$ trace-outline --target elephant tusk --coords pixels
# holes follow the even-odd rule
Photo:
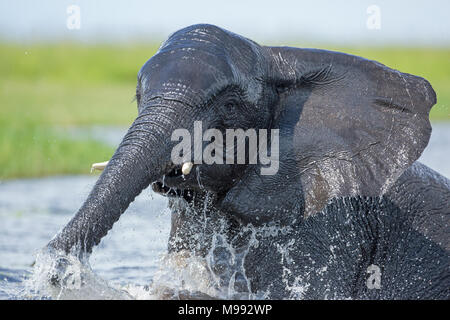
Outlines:
[[[96,163],[92,164],[91,169],[91,173],[95,170],[103,171],[107,165],[109,161],[104,161],[106,162]]]
[[[188,175],[190,172],[193,166],[193,163],[191,162],[187,162],[182,165],[182,174],[184,175]]]

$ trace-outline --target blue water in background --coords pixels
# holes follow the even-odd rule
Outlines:
[[[266,0],[250,1],[234,0],[215,2],[205,0],[195,1],[155,1],[133,0],[123,1],[101,0],[94,1],[84,0],[0,0],[0,40],[24,43],[70,41],[77,41],[91,44],[139,42],[143,44],[164,40],[171,33],[183,27],[197,23],[212,23],[250,38],[262,44],[302,44],[369,45],[450,46],[450,0],[427,1],[413,0],[400,0],[396,1],[380,0],[314,1],[276,1]],[[0,299],[12,299],[21,297],[24,290],[23,279],[29,276],[35,255],[71,218],[83,202],[97,179],[95,175],[70,176],[0,182]],[[158,267],[160,257],[166,250],[170,226],[170,214],[166,209],[167,200],[147,189],[136,200],[94,251],[90,260],[93,270],[101,277],[118,286],[129,284],[144,285],[150,282]],[[434,124],[431,140],[420,161],[450,178],[450,124]],[[103,138],[105,142],[116,146],[124,134],[124,128],[93,128],[72,131],[67,134],[81,139],[87,135]],[[67,27],[67,7],[76,4],[81,10],[81,28],[72,30]],[[366,24],[369,16],[366,9],[374,3],[380,8],[380,29],[369,29]]]
[[[83,176],[66,176],[35,179],[25,179],[0,182],[0,299],[9,299],[22,298],[25,289],[23,279],[29,276],[36,253],[70,220],[86,198],[99,175],[85,175]],[[107,280],[109,284],[117,286],[134,285],[144,286],[150,283],[158,268],[160,259],[167,250],[167,244],[170,228],[170,213],[167,209],[167,199],[154,193],[148,188],[138,196],[114,227],[95,249],[90,259],[91,265],[96,274]],[[431,141],[419,160],[450,179],[450,141],[450,124],[434,124]],[[126,129],[98,127],[88,131],[85,130],[68,132],[68,136],[83,138],[90,135],[117,147]],[[146,298],[146,296],[139,295],[134,298]]]
[[[264,44],[289,42],[299,45],[312,43],[372,45],[435,46],[450,46],[450,20],[447,15],[450,10],[450,2],[446,0],[423,1],[419,0],[348,0],[344,1],[324,0],[307,1],[295,0],[276,1],[268,0],[191,1],[175,0],[170,2],[157,0],[148,1],[140,0],[117,1],[113,0],[44,0],[40,1],[28,0],[6,0],[0,2],[0,39],[23,42],[73,40],[92,43],[105,42],[126,42],[139,40],[143,43],[166,39],[170,33],[189,25],[199,23],[212,23]],[[69,5],[77,5],[80,9],[80,29],[68,29],[66,25],[68,16],[67,9]],[[380,29],[371,29],[367,28],[367,20],[373,13],[366,12],[371,5],[377,5],[380,13]]]

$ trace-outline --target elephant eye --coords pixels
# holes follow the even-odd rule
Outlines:
[[[225,102],[224,107],[227,109],[232,109],[238,106],[240,101],[237,99],[236,99],[232,98],[234,99],[229,99]]]

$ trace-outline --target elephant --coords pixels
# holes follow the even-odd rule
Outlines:
[[[138,72],[136,94],[138,114],[111,159],[100,167],[104,169],[86,200],[74,217],[46,246],[46,250],[86,258],[141,191],[151,185],[154,191],[167,196],[171,215],[171,229],[168,241],[168,253],[198,257],[207,267],[214,298],[297,299],[449,299],[449,242],[450,180],[417,161],[432,135],[428,112],[436,102],[436,95],[428,80],[392,69],[378,62],[343,53],[317,49],[265,46],[214,25],[196,24],[182,29],[172,34]],[[203,130],[214,128],[221,134],[208,142],[225,137],[225,131],[231,129],[278,130],[276,173],[262,174],[268,163],[249,163],[249,151],[243,163],[198,163],[187,157],[183,163],[173,161],[172,153],[177,144],[171,135],[176,129],[183,128],[190,133],[200,120]],[[237,148],[227,148],[227,156],[236,156]],[[267,146],[275,146],[275,137],[268,136]],[[240,140],[250,145],[249,135]],[[201,141],[200,148],[206,148],[208,141]]]

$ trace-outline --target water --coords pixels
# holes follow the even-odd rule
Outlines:
[[[87,196],[97,178],[96,176],[69,176],[52,178],[13,181],[0,184],[0,299],[13,298],[20,293],[23,278],[28,275],[36,254],[70,219]],[[129,284],[148,284],[158,267],[158,257],[166,251],[170,222],[170,214],[166,208],[166,199],[147,189],[133,202],[125,214],[95,249],[90,260],[92,267],[98,275],[114,284],[120,285]]]
[[[195,6],[186,1],[177,0],[169,6],[163,1],[150,1],[136,0],[122,1],[100,0],[95,1],[83,0],[50,0],[42,1],[16,0],[14,1],[0,1],[0,38],[10,41],[19,41],[27,44],[39,41],[80,41],[93,43],[106,42],[113,43],[135,41],[146,43],[155,39],[165,39],[174,31],[192,24],[200,23],[209,23],[217,25],[261,43],[271,42],[322,43],[369,45],[402,45],[411,46],[424,45],[445,46],[449,44],[450,21],[448,18],[449,2],[445,0],[435,0],[431,6],[427,1],[413,0],[399,0],[395,1],[381,0],[350,0],[337,2],[329,0],[305,1],[292,0],[281,3],[268,0],[248,1],[233,0],[211,3],[206,0],[197,1]],[[73,4],[80,7],[80,27],[75,29],[67,26],[71,15],[67,13],[67,8]],[[379,10],[380,28],[370,28],[367,24],[373,12],[367,9],[375,4]]]
[[[430,139],[429,143],[427,147],[422,155],[419,160],[423,163],[450,179],[450,162],[448,162],[450,155],[450,123],[437,123],[432,125],[432,135]]]
[[[155,298],[145,287],[157,279],[159,283],[170,285],[180,281],[192,280],[192,286],[201,287],[202,265],[194,261],[188,261],[189,267],[184,273],[182,279],[174,272],[170,271],[174,264],[180,264],[180,261],[172,261],[165,255],[170,228],[170,216],[165,198],[154,193],[149,189],[145,189],[136,199],[122,217],[94,251],[90,259],[90,264],[94,273],[89,270],[84,270],[85,277],[90,277],[91,286],[84,291],[74,290],[56,298],[135,298],[140,299]],[[23,280],[30,278],[33,264],[40,249],[68,222],[87,196],[98,176],[94,175],[70,176],[0,182],[0,299],[35,298],[44,298],[39,294],[30,294],[29,281]],[[450,124],[434,124],[431,141],[420,160],[424,163],[450,178],[450,162],[446,161],[450,155]],[[104,136],[98,128],[91,131],[92,136],[116,145],[125,133],[123,129],[115,131],[109,128]],[[42,267],[52,263],[44,256],[40,256]]]

